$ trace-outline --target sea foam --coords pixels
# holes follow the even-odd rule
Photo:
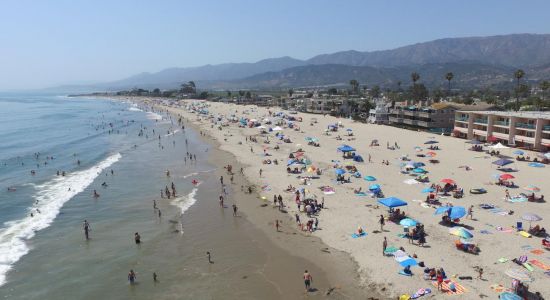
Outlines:
[[[35,236],[37,232],[50,226],[59,213],[63,205],[72,198],[86,189],[104,169],[109,167],[121,158],[121,154],[117,153],[110,156],[96,165],[88,169],[70,173],[62,177],[57,177],[43,184],[35,185],[36,192],[33,197],[36,201],[29,209],[29,216],[23,218],[18,220],[10,221],[4,223],[4,228],[0,229],[0,286],[6,282],[6,274],[20,258],[28,253],[30,249],[26,242]],[[34,216],[30,216],[31,211]]]

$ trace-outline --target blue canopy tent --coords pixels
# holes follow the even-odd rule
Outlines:
[[[337,168],[339,169],[335,169],[335,173],[338,175],[342,175],[346,173],[347,172],[343,169]]]
[[[408,204],[408,203],[403,200],[400,199],[395,197],[388,197],[390,198],[386,198],[378,200],[378,204],[379,203],[387,207],[392,208],[409,205]]]
[[[466,215],[466,211],[464,207],[458,206],[444,206],[437,208],[434,214],[435,215],[441,214],[443,213],[447,213],[451,219],[459,219],[465,216]]]
[[[513,163],[513,161],[508,159],[504,159],[504,158],[493,162],[493,164],[497,165],[502,167],[503,166]]]
[[[346,152],[356,151],[356,149],[348,145],[343,145],[337,148],[339,150],[337,151]]]
[[[440,142],[434,140],[430,140],[428,141],[427,141],[423,144],[428,144],[426,145],[432,144],[436,144]]]

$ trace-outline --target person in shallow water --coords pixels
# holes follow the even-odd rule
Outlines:
[[[141,238],[138,232],[136,232],[135,234],[135,238],[134,236],[135,242],[136,244],[140,244],[141,242],[140,238],[141,240]]]
[[[134,271],[133,270],[129,270],[131,271],[128,274],[128,281],[131,283],[129,284],[134,284],[137,277]]]
[[[83,225],[83,227],[85,235],[86,240],[90,239],[89,238],[90,225],[87,220],[84,220]]]

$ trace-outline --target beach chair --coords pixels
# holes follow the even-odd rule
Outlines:
[[[517,222],[516,225],[516,230],[519,231],[523,231],[522,222]]]

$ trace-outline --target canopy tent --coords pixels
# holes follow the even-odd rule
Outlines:
[[[441,214],[443,213],[447,213],[451,219],[458,219],[463,217],[466,215],[466,211],[464,207],[458,206],[442,206],[438,208],[437,208],[434,214],[435,215]]]
[[[501,149],[508,149],[511,147],[508,147],[499,142],[500,143],[494,144],[496,145],[489,146],[489,148],[498,150]]]
[[[385,198],[378,200],[378,204],[379,203],[387,207],[391,208],[403,206],[409,205],[405,201],[395,197],[388,197],[390,198]]]
[[[436,144],[440,142],[434,140],[430,140],[428,141],[427,141],[423,144]]]
[[[502,167],[503,166],[513,163],[513,161],[508,159],[503,159],[505,158],[501,159],[500,159],[496,161],[492,162],[494,164]]]
[[[339,150],[337,151],[346,152],[356,151],[356,149],[348,145],[343,145],[337,148]]]

